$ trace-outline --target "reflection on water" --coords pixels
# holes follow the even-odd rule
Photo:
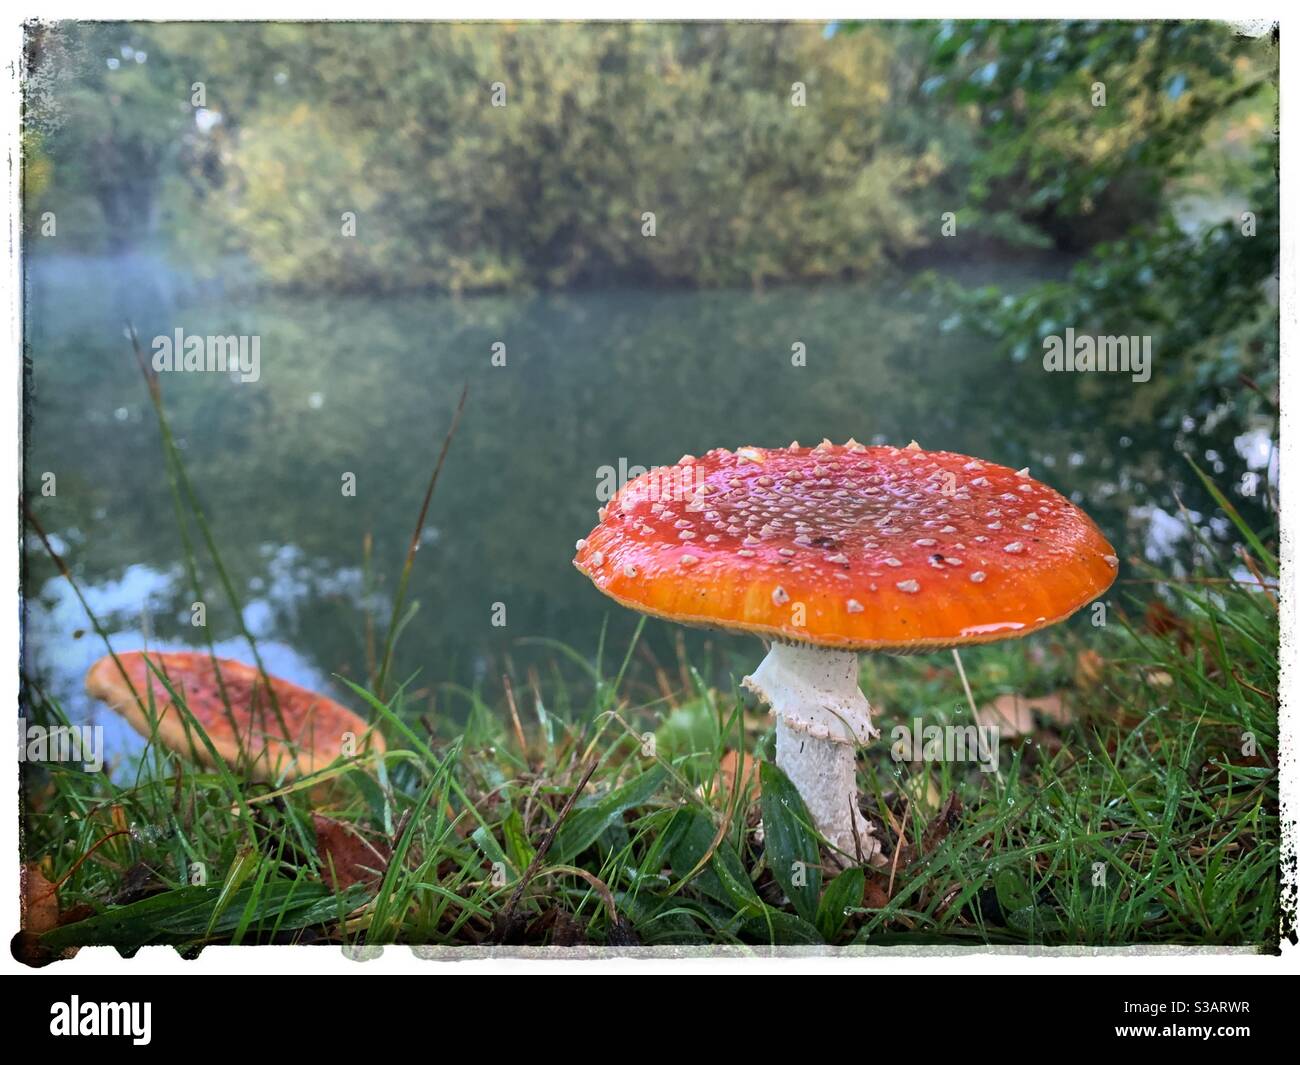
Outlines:
[[[144,338],[173,333],[259,336],[262,377],[254,384],[215,374],[169,374],[162,380],[170,419],[252,629],[263,641],[269,668],[300,683],[329,689],[331,673],[365,680],[367,607],[382,624],[428,475],[462,383],[470,381],[470,401],[435,498],[410,591],[420,608],[405,630],[395,673],[454,714],[442,682],[495,684],[506,662],[520,670],[551,655],[524,637],[550,637],[592,656],[607,619],[610,654],[620,656],[636,618],[608,604],[570,564],[574,543],[595,521],[602,467],[664,464],[711,447],[849,438],[953,449],[1031,471],[1087,508],[1122,554],[1172,564],[1191,547],[1183,533],[1175,493],[1195,512],[1211,509],[1156,415],[1180,367],[1160,354],[1149,385],[1101,375],[1044,374],[1035,359],[1010,364],[983,342],[943,328],[946,317],[901,283],[781,289],[765,293],[616,291],[475,298],[270,296],[182,280],[153,260],[36,260],[29,281],[27,320],[31,366],[28,495],[121,648],[195,646],[189,586],[152,411],[121,332],[128,317]],[[83,670],[102,650],[75,602],[37,545],[28,544],[26,667],[46,679],[74,719],[92,712],[79,692]],[[1263,487],[1277,478],[1271,437],[1224,424],[1196,438],[1200,455],[1228,484],[1253,471]],[[222,652],[248,658],[211,564],[200,565],[209,626]],[[720,639],[715,667],[751,665],[758,646],[751,641]],[[1043,276],[1002,266],[963,279],[1008,284]],[[648,649],[671,659],[672,629],[652,622]],[[57,475],[57,495],[39,494],[44,472]],[[362,544],[373,536],[373,566],[367,576]],[[804,345],[806,366],[791,365],[794,344]],[[355,476],[356,496],[342,492],[347,474]]]

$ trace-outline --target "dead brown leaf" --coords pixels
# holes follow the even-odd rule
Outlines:
[[[876,877],[868,876],[865,882],[862,904],[865,909],[882,909],[888,906],[890,900],[886,888]]]
[[[22,902],[21,927],[25,931],[39,936],[59,925],[60,910],[56,884],[46,879],[37,863],[27,863],[21,869]]]
[[[1036,727],[1035,714],[1058,727],[1069,724],[1074,718],[1073,710],[1066,700],[1063,692],[1057,691],[1034,697],[1029,697],[1014,693],[1001,694],[976,712],[976,720],[978,725],[998,727],[1003,738],[1012,738],[1033,733]]]
[[[922,837],[922,854],[930,854],[956,826],[960,820],[963,808],[959,794],[955,789],[948,796],[942,807],[929,822]]]
[[[1091,689],[1099,684],[1106,664],[1102,656],[1094,650],[1084,649],[1077,654],[1075,663],[1074,680],[1076,686],[1082,690]]]
[[[759,764],[749,753],[727,750],[722,756],[719,766],[719,775],[727,794],[733,794],[736,788],[738,778],[752,800],[757,800],[761,794],[761,787],[759,781]]]
[[[370,841],[354,826],[313,812],[313,819],[317,842],[317,853],[321,861],[323,881],[335,892],[341,892],[358,883],[374,886],[381,879],[393,852],[385,841]]]
[[[585,933],[583,928],[574,917],[562,909],[555,907],[549,912],[549,922],[544,919],[544,923],[549,923],[551,932],[551,945],[559,947],[570,947],[584,945],[587,941]]]
[[[993,701],[982,706],[976,712],[976,723],[982,727],[996,727],[1003,737],[1011,738],[1027,734],[1033,730],[1034,722],[1030,707],[1016,693],[1007,693],[996,697]]]

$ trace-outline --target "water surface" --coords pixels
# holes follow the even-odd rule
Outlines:
[[[337,693],[333,673],[364,681],[367,669],[366,609],[384,619],[428,476],[463,382],[471,395],[433,504],[410,590],[419,608],[404,631],[395,676],[409,679],[433,714],[457,715],[464,708],[447,683],[498,689],[501,670],[573,673],[537,639],[559,641],[592,658],[605,625],[608,656],[620,657],[637,618],[602,598],[570,564],[574,542],[592,526],[610,470],[669,463],[713,447],[848,439],[956,450],[1031,471],[1084,506],[1125,557],[1168,561],[1184,539],[1173,494],[1199,496],[1157,415],[1174,366],[1166,362],[1151,384],[1044,372],[1036,356],[1011,362],[988,343],[951,328],[950,316],[900,279],[889,283],[710,292],[614,291],[472,298],[266,295],[244,285],[190,282],[154,259],[48,259],[32,263],[27,294],[29,397],[28,496],[119,648],[198,646],[182,552],[152,409],[121,330],[128,317],[146,340],[163,333],[260,336],[260,380],[246,383],[218,374],[172,374],[162,380],[169,416],[252,629],[275,673]],[[39,549],[27,544],[25,663],[75,718],[108,721],[80,694],[83,671],[103,650],[68,587]],[[212,565],[201,566],[208,625],[222,652],[248,658]],[[719,675],[753,666],[757,641],[719,638],[710,661]],[[1023,285],[1044,269],[1000,265],[967,271],[965,281]],[[647,653],[671,664],[675,629],[654,621],[647,627]],[[1269,440],[1246,440],[1258,466],[1269,461]],[[45,472],[56,474],[57,495],[39,495]],[[1232,437],[1206,441],[1207,451],[1231,452]],[[806,365],[791,364],[794,344],[804,345]],[[356,496],[342,493],[344,475],[355,476]],[[496,344],[505,344],[505,366],[492,365]],[[120,729],[109,744],[131,745]],[[363,544],[373,544],[368,574]]]

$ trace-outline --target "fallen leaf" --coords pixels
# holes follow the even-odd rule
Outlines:
[[[1002,694],[975,712],[978,725],[998,727],[1003,738],[1011,738],[1032,733],[1035,729],[1035,713],[1058,726],[1069,724],[1074,718],[1073,711],[1065,700],[1062,693],[1058,691],[1035,697],[1028,697],[1015,693]]]
[[[58,926],[60,909],[56,885],[47,880],[36,863],[29,863],[22,866],[21,876],[22,888],[21,925],[22,929],[35,935],[40,935]]]
[[[1029,733],[1034,727],[1032,713],[1027,703],[1014,693],[1002,694],[978,709],[975,716],[978,725],[982,727],[996,727],[1004,738],[1012,738]]]
[[[922,840],[922,854],[928,854],[933,851],[959,822],[963,808],[959,793],[953,789],[941,808],[930,821],[924,832]]]
[[[761,788],[758,777],[759,763],[747,753],[728,750],[723,755],[719,765],[719,774],[727,794],[734,794],[738,776],[750,799],[758,799],[761,795]]]
[[[1102,656],[1094,650],[1084,649],[1078,653],[1076,657],[1074,677],[1075,685],[1081,689],[1087,689],[1095,687],[1100,681],[1106,664]]]
[[[549,920],[544,919],[544,923],[549,923],[551,930],[551,945],[558,947],[570,947],[584,945],[587,940],[582,926],[569,913],[557,907],[550,912]]]
[[[1034,712],[1058,726],[1069,725],[1074,719],[1074,711],[1063,692],[1057,691],[1041,697],[1026,699]]]
[[[355,884],[377,885],[391,857],[391,848],[384,842],[373,843],[360,833],[355,826],[314,813],[313,818],[317,842],[317,853],[321,862],[323,881],[335,892],[341,892]]]
[[[862,906],[866,909],[878,910],[887,907],[890,900],[885,886],[881,884],[877,878],[868,876],[865,885]]]

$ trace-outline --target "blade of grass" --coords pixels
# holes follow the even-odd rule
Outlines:
[[[372,685],[379,698],[383,698],[393,652],[399,630],[399,622],[430,504],[465,405],[469,389],[468,381],[463,387],[448,430],[430,477],[407,552],[401,573],[391,615],[378,674]]]

